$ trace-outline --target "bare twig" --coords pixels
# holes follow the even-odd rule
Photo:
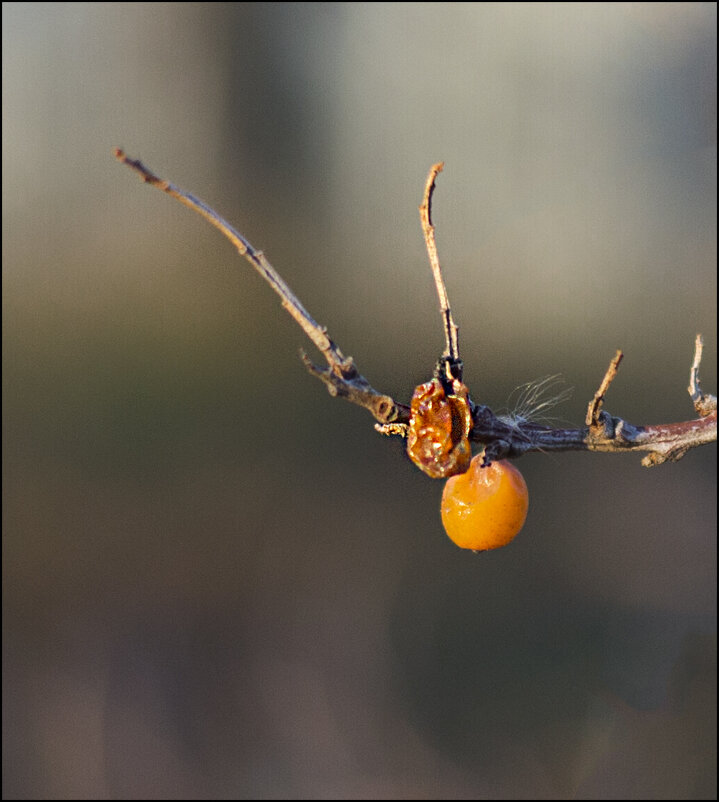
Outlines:
[[[324,370],[314,365],[303,351],[301,357],[308,370],[323,381],[332,395],[344,397],[369,409],[380,423],[388,423],[396,419],[399,411],[390,397],[377,392],[358,372],[351,357],[345,357],[328,335],[326,329],[315,321],[267,259],[262,251],[258,251],[233,227],[204,202],[169,182],[158,177],[140,161],[131,159],[118,147],[114,151],[115,157],[138,173],[144,182],[153,185],[195,211],[223,233],[266,281],[279,296],[283,306],[325,357],[329,368]]]
[[[442,171],[445,163],[439,162],[431,167],[426,183],[422,203],[419,208],[422,228],[439,301],[445,337],[445,349],[442,360],[446,378],[450,380],[455,379],[462,380],[462,367],[459,354],[458,339],[458,328],[454,322],[440,266],[431,216],[432,206],[432,198],[438,173]]]
[[[472,420],[470,439],[484,446],[488,461],[502,457],[516,458],[529,451],[557,451],[580,450],[614,453],[641,451],[649,452],[641,462],[647,466],[678,460],[690,449],[717,440],[717,398],[700,391],[699,371],[702,349],[702,336],[697,335],[688,391],[700,418],[679,423],[650,426],[635,426],[620,418],[612,416],[603,409],[605,396],[623,355],[617,350],[587,411],[586,426],[575,429],[555,429],[520,418],[511,420],[497,416],[489,407],[471,402]],[[357,369],[350,357],[346,357],[329,337],[325,328],[316,323],[261,251],[255,250],[245,238],[205,203],[157,176],[139,161],[131,159],[120,149],[114,149],[115,157],[139,174],[143,181],[156,187],[195,211],[223,233],[278,294],[285,308],[323,355],[328,365],[327,369],[318,368],[303,351],[302,359],[310,373],[322,381],[332,395],[342,397],[369,410],[378,422],[376,428],[384,434],[405,436],[410,415],[410,408],[373,389]],[[443,166],[440,162],[431,168],[420,209],[423,231],[438,293],[445,332],[446,348],[441,360],[447,381],[459,381],[461,377],[457,330],[453,320],[439,265],[431,220],[431,202],[436,176]]]
[[[610,384],[616,376],[623,354],[621,350],[617,350],[593,399],[589,405],[585,421],[586,425],[592,427],[598,425],[599,414],[603,405],[603,401]]]
[[[696,409],[700,416],[704,417],[717,410],[717,400],[716,396],[703,394],[700,383],[699,376],[699,366],[701,361],[703,349],[703,337],[698,333],[695,340],[695,352],[690,374],[690,379],[688,391]]]

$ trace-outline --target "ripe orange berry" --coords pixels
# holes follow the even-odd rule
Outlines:
[[[528,489],[523,477],[517,468],[509,461],[495,461],[488,467],[482,467],[482,454],[472,458],[469,469],[465,473],[450,477],[445,484],[441,505],[442,522],[449,537],[458,547],[480,551],[502,547],[511,542],[521,529],[525,521],[529,504]]]

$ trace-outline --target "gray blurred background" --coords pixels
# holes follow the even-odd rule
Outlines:
[[[264,251],[302,300],[376,387],[404,401],[429,374],[444,342],[417,212],[428,167],[443,158],[434,209],[438,243],[473,397],[500,409],[522,382],[558,372],[575,391],[555,415],[578,425],[616,347],[627,354],[606,407],[638,424],[691,418],[687,384],[695,333],[705,335],[704,387],[716,393],[716,5],[711,3],[517,4],[3,4],[4,798],[272,798],[708,798],[716,796],[716,447],[697,449],[678,464],[646,470],[635,455],[528,455],[519,462],[532,494],[528,522],[511,547],[479,557],[456,548],[440,528],[440,487],[405,459],[402,443],[378,436],[366,411],[330,398],[296,358],[308,343],[269,289],[213,228],[115,163],[110,150],[117,146],[215,207]]]

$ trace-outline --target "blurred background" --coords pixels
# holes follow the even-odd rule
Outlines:
[[[472,396],[496,409],[511,406],[518,384],[560,372],[574,396],[551,413],[578,425],[616,347],[626,352],[606,408],[636,423],[672,422],[694,416],[686,388],[696,332],[705,336],[704,389],[716,393],[716,5],[711,3],[133,4],[3,3],[3,797],[8,798],[715,798],[716,792],[716,447],[695,450],[679,463],[646,470],[637,455],[526,455],[519,464],[532,495],[527,525],[510,547],[480,556],[457,549],[444,534],[438,514],[442,488],[408,463],[401,442],[378,436],[366,411],[334,399],[304,371],[296,353],[309,344],[266,285],[212,227],[114,161],[114,145],[212,205],[267,255],[296,293],[375,387],[404,402],[429,375],[444,342],[417,212],[429,165],[446,160],[433,202],[438,244]]]

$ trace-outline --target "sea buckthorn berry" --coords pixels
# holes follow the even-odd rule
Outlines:
[[[448,478],[444,488],[441,505],[441,516],[445,530],[452,541],[459,547],[479,551],[502,547],[511,542],[521,529],[525,521],[529,503],[528,490],[522,474],[511,462],[505,460],[493,462],[487,467],[482,467],[482,454],[473,457],[468,472]]]
[[[472,420],[467,387],[456,379],[453,384],[454,393],[447,395],[441,382],[436,378],[416,387],[412,398],[407,443],[407,452],[411,460],[424,472],[433,478],[444,478],[465,472],[469,466],[471,458],[471,448],[468,436],[472,426]]]

